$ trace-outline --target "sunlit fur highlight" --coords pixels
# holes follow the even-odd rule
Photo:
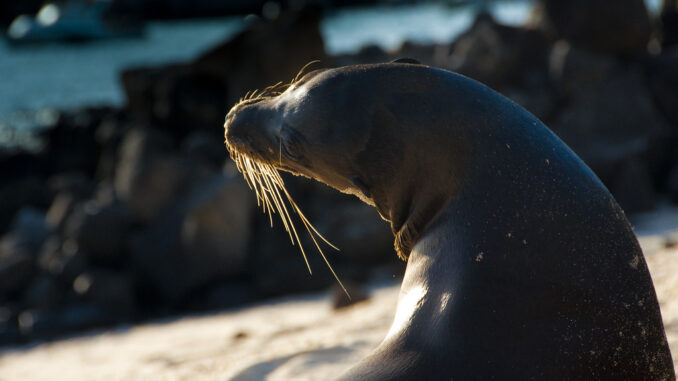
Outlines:
[[[255,193],[258,205],[262,208],[264,213],[268,213],[271,226],[273,226],[273,214],[279,215],[285,229],[289,235],[292,245],[298,244],[302,255],[310,274],[312,274],[312,270],[289,210],[290,209],[297,214],[321,256],[342,289],[350,299],[350,295],[331,265],[325,254],[321,248],[316,236],[335,250],[340,250],[320,234],[301,211],[285,187],[284,182],[277,169],[272,165],[248,156],[240,152],[226,142],[231,157],[238,169],[243,175],[248,185]],[[235,106],[255,100],[271,98],[279,95],[299,80],[305,70],[311,65],[320,61],[312,61],[305,65],[290,83],[286,84],[280,82],[261,91],[248,92]],[[280,146],[279,160],[281,161],[282,150]],[[290,207],[288,210],[287,203]]]

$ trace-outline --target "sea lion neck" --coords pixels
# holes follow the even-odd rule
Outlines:
[[[356,162],[360,170],[361,178],[368,186],[372,201],[381,216],[390,223],[391,229],[395,237],[394,248],[401,259],[406,260],[411,250],[421,235],[459,191],[472,147],[464,128],[450,129],[424,119],[422,122],[441,129],[438,140],[433,136],[419,132],[414,128],[417,124],[407,120],[409,116],[400,114],[391,107],[383,105],[374,110],[372,128],[364,150],[358,154]]]

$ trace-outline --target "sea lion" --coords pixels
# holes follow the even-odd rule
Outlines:
[[[672,380],[676,379],[654,288],[641,250],[623,211],[592,171],[536,117],[490,88],[456,73],[407,62],[342,67],[311,72],[285,89],[277,86],[232,107],[224,125],[227,146],[259,193],[273,195],[282,184],[270,185],[278,169],[313,178],[375,206],[381,216],[392,224],[397,254],[408,260],[396,314],[388,335],[374,352],[343,375],[346,380]]]

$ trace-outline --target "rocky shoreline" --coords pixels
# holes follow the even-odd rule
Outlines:
[[[133,326],[120,326],[106,332],[92,332],[52,343],[12,347],[0,352],[0,381],[19,379],[27,381],[48,379],[58,372],[62,378],[70,380],[216,380],[326,380],[329,375],[338,375],[367,355],[385,336],[392,322],[398,295],[399,281],[379,279],[372,279],[366,286],[368,300],[337,311],[333,309],[326,292],[307,294],[275,299],[217,313],[195,315],[149,322]],[[657,292],[669,344],[674,354],[678,352],[678,252],[675,246],[667,248],[657,246],[655,242],[674,241],[678,226],[678,213],[676,209],[662,208],[659,213],[647,213],[638,222],[639,236]],[[649,222],[664,219],[661,228]],[[678,358],[674,357],[674,367],[678,368]]]
[[[62,113],[38,137],[44,145],[38,152],[0,151],[0,345],[55,338],[70,332],[180,313],[227,308],[273,296],[327,289],[334,281],[319,257],[310,255],[314,274],[309,277],[298,249],[291,245],[281,226],[270,229],[268,218],[258,211],[252,194],[228,158],[223,143],[223,118],[229,107],[250,90],[294,78],[301,66],[316,59],[329,66],[388,61],[403,56],[474,77],[503,93],[538,116],[572,147],[598,174],[628,214],[652,209],[660,199],[678,198],[678,47],[674,24],[676,8],[667,0],[662,16],[663,24],[649,18],[642,1],[627,0],[613,13],[595,1],[572,2],[563,10],[557,1],[543,1],[528,27],[510,27],[496,23],[489,14],[481,12],[470,29],[450,44],[427,45],[407,43],[391,53],[371,45],[352,55],[327,56],[319,29],[322,9],[310,7],[269,20],[254,20],[243,31],[190,62],[157,67],[132,68],[120,74],[128,102],[124,108],[92,108]],[[378,268],[387,267],[390,274],[400,275],[405,267],[394,254],[390,229],[370,207],[318,184],[286,176],[286,184],[314,225],[343,250],[330,256],[339,274],[360,293],[361,285]],[[569,11],[589,7],[591,18],[575,23],[563,22]]]

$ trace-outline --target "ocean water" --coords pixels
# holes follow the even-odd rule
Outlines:
[[[114,40],[78,45],[48,45],[14,48],[0,38],[0,141],[3,140],[3,129],[24,130],[36,125],[44,125],[54,114],[50,109],[67,109],[90,105],[123,105],[125,100],[119,81],[119,72],[127,67],[187,61],[239,31],[244,25],[243,16],[209,20],[157,22],[148,24],[143,38]],[[366,44],[376,44],[386,49],[394,49],[405,40],[424,42],[440,42],[449,41],[469,27],[476,11],[473,6],[448,7],[434,3],[392,7],[383,6],[343,9],[329,13],[322,22],[321,29],[328,53],[354,52]],[[529,0],[491,3],[491,11],[500,22],[515,25],[525,23],[533,3]],[[662,0],[649,0],[649,8],[656,12]]]

